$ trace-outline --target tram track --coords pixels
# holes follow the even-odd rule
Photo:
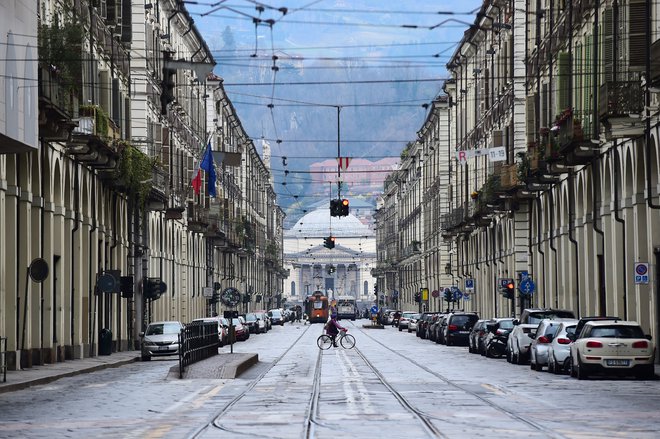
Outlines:
[[[371,340],[389,351],[420,369],[439,379],[448,385],[453,387],[477,399],[507,416],[525,424],[537,431],[549,437],[560,439],[565,439],[566,437],[542,425],[528,419],[484,397],[478,393],[456,383],[441,374],[434,371],[412,359],[396,351],[367,333],[367,332],[354,325],[354,327]],[[438,419],[415,409],[421,417],[427,420],[432,419]],[[361,352],[360,354],[366,362],[368,362]]]
[[[272,369],[281,362],[284,357],[289,353],[314,325],[309,325],[294,341],[290,346],[256,377],[239,393],[211,416],[211,420],[188,436],[188,438],[194,439],[201,438],[203,435],[211,430],[219,430],[243,436],[244,437],[248,436],[252,437],[269,439],[273,436],[260,435],[235,431],[227,427],[222,424],[222,418],[228,414],[234,406],[242,400],[249,392],[253,390]],[[314,386],[319,388],[320,374],[321,352],[318,353],[314,374]],[[318,396],[320,392],[320,388],[313,392],[307,412],[312,413],[313,410],[317,410]],[[315,393],[317,401],[313,401]],[[308,414],[307,419],[313,417]],[[305,431],[309,431],[308,427]]]

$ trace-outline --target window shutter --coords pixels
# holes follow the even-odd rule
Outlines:
[[[629,45],[628,49],[629,59],[629,67],[631,71],[640,71],[645,69],[646,65],[646,30],[648,17],[646,13],[646,0],[630,0],[628,18],[628,39]]]
[[[536,125],[535,102],[535,95],[526,97],[526,133],[528,142],[534,142],[536,138],[536,134],[537,130]]]
[[[559,52],[557,58],[557,72],[558,76],[556,84],[557,84],[556,94],[557,114],[563,111],[570,106],[570,93],[571,91],[569,87],[571,71],[571,58],[569,52]]]
[[[602,58],[603,74],[605,82],[609,82],[613,80],[614,58],[614,44],[613,13],[612,9],[608,8],[603,11],[602,22]]]

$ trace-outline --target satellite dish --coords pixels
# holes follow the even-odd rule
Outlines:
[[[29,274],[31,278],[34,282],[40,283],[44,281],[48,276],[49,269],[48,264],[43,258],[35,258],[31,263],[29,267]]]

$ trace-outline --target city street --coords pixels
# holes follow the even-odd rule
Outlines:
[[[0,395],[0,437],[51,438],[162,438],[230,438],[234,437],[289,438],[439,437],[462,438],[471,436],[561,438],[608,437],[647,438],[657,437],[660,426],[660,380],[595,378],[585,381],[554,375],[468,353],[467,348],[442,346],[390,327],[383,329],[362,329],[364,321],[341,321],[358,340],[353,350],[336,348],[320,352],[315,343],[323,325],[288,324],[233,346],[235,352],[258,352],[259,363],[236,380],[180,379],[168,377],[169,369],[176,364],[176,359],[157,359],[63,379],[48,384]]]

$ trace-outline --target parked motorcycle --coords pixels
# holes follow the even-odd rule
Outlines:
[[[500,358],[506,354],[507,344],[508,338],[510,331],[502,329],[500,329],[498,324],[488,324],[487,327],[489,331],[493,333],[493,335],[488,341],[485,351],[487,357],[492,358]]]

